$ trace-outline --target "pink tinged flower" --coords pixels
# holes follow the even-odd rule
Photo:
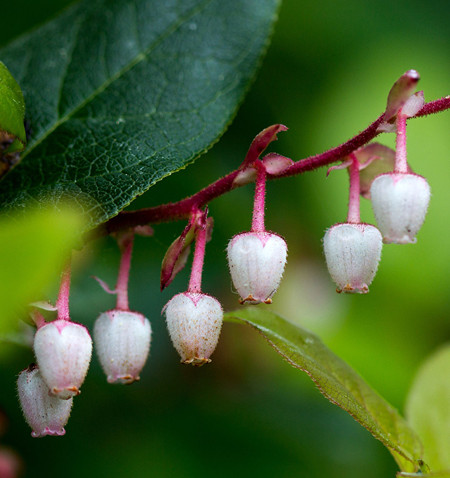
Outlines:
[[[228,244],[228,261],[231,275],[234,286],[241,297],[240,303],[258,304],[262,302],[271,303],[271,298],[279,286],[285,266],[287,257],[287,245],[283,238],[275,234],[267,232],[248,232],[234,236]]]
[[[368,224],[341,223],[335,225],[326,231],[323,241],[325,256],[329,272],[332,278],[337,285],[337,292],[358,293],[367,293],[377,270],[382,248],[382,236],[377,228]]]
[[[166,317],[167,326],[173,345],[180,355],[182,363],[200,366],[211,361],[210,358],[216,347],[220,334],[223,318],[223,310],[218,300],[206,294],[185,292],[175,295],[166,305],[164,309]]]
[[[121,310],[112,310],[101,314],[95,322],[94,331],[94,341],[98,357],[109,383],[117,383],[130,384],[140,379],[139,374],[144,366],[149,353],[151,337],[151,326],[149,320],[139,313]]]
[[[371,191],[372,204],[378,227],[383,235],[383,242],[403,244],[416,242],[416,235],[424,221],[430,198],[430,188],[425,178],[416,174],[404,173],[387,173],[379,176],[372,182]]]
[[[54,436],[61,436],[65,434],[65,426],[70,415],[73,399],[63,400],[50,394],[47,386],[42,377],[39,369],[37,365],[33,364],[29,368],[22,371],[19,375],[17,383],[20,403],[26,420],[32,429],[32,437],[41,437],[49,435]]]
[[[34,342],[34,350],[41,374],[52,394],[62,399],[68,399],[80,393],[79,389],[86,376],[92,353],[92,340],[87,330],[84,326],[64,320],[56,320],[41,327],[36,331]]]

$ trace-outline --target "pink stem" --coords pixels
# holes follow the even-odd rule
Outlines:
[[[190,279],[188,290],[188,292],[193,293],[201,293],[202,270],[203,270],[204,259],[206,240],[206,227],[202,226],[197,232],[196,236],[196,240],[195,249]]]
[[[414,118],[425,116],[429,114],[432,114],[444,111],[450,108],[450,96],[448,96],[426,103],[417,113]]]
[[[359,163],[355,155],[351,153],[350,157],[352,161],[349,167],[349,202],[347,220],[348,223],[356,224],[360,224],[360,184]]]
[[[71,264],[69,259],[62,273],[61,282],[58,296],[56,304],[57,311],[57,316],[58,320],[65,320],[70,321],[69,306],[70,285],[71,281]]]
[[[130,268],[133,245],[134,236],[132,235],[124,241],[121,245],[121,252],[122,252],[117,282],[116,285],[117,300],[116,307],[119,310],[129,311],[128,290],[128,285]]]
[[[408,171],[407,155],[406,146],[406,124],[407,116],[402,113],[401,108],[397,114],[396,124],[397,128],[396,143],[396,147],[395,164],[394,171],[401,173],[407,173]]]
[[[216,181],[195,194],[178,202],[165,204],[136,211],[126,211],[120,213],[93,232],[87,239],[91,239],[140,225],[153,224],[189,218],[194,209],[202,208],[214,199],[237,187],[234,181],[241,170],[237,169]],[[267,179],[292,176],[328,165],[339,160],[367,143],[380,134],[378,127],[383,123],[384,113],[379,117],[363,131],[343,144],[325,152],[296,162],[282,174],[277,176],[267,175]],[[425,104],[414,117],[420,117],[450,109],[450,95]]]
[[[265,232],[265,226],[264,222],[265,214],[266,172],[264,164],[260,161],[256,161],[255,164],[257,171],[257,175],[255,187],[254,203],[251,232]]]
[[[35,310],[30,314],[30,315],[37,328],[38,329],[45,325],[46,323],[45,319],[41,313],[39,311]]]

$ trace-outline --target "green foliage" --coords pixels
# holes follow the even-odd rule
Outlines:
[[[432,474],[412,473],[403,473],[401,472],[397,474],[397,478],[450,478],[450,472],[442,471],[444,472],[430,473]]]
[[[408,419],[423,441],[425,460],[433,471],[448,470],[446,476],[450,476],[450,383],[448,379],[450,370],[450,343],[441,348],[425,361],[418,373],[409,394],[406,410]]]
[[[0,50],[0,57],[16,77],[24,92],[31,131],[30,141],[20,163],[0,185],[0,208],[21,207],[29,197],[41,201],[51,194],[55,199],[71,196],[78,198],[91,218],[90,227],[105,221],[117,213],[156,182],[189,164],[216,141],[230,122],[255,72],[268,41],[279,0],[231,0],[224,9],[221,0],[158,1],[118,0],[86,0],[77,3],[54,20]]]
[[[25,146],[26,138],[24,123],[25,106],[23,96],[19,86],[4,64],[0,60],[0,133],[5,132],[13,140],[17,140],[8,149],[9,152],[19,151]]]
[[[293,366],[307,373],[327,399],[345,410],[388,448],[403,471],[418,471],[422,456],[422,446],[412,429],[393,407],[382,398],[348,365],[328,349],[316,335],[290,323],[279,316],[261,308],[252,307],[231,312],[225,315],[229,319],[237,319],[254,327],[263,335],[273,348]]]
[[[0,256],[0,299],[0,334],[16,328],[18,318],[25,318],[26,312],[23,308],[31,301],[41,300],[41,295],[47,286],[58,279],[63,263],[79,238],[79,231],[82,225],[79,218],[68,209],[58,213],[54,211],[32,210],[19,218],[0,218],[0,241],[4,250]]]

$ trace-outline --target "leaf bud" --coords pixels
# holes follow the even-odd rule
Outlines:
[[[425,178],[416,174],[404,173],[389,173],[380,175],[374,179],[371,188],[372,205],[379,229],[383,235],[383,242],[402,244],[417,242],[415,236],[423,224],[431,195],[429,186]]]
[[[94,339],[96,351],[109,383],[115,383],[130,384],[140,379],[139,374],[144,366],[149,353],[151,336],[151,326],[149,320],[139,313],[121,310],[111,310],[101,314],[97,319],[94,326]]]
[[[62,399],[68,399],[80,393],[79,389],[85,378],[90,362],[92,350],[92,341],[87,329],[83,326],[66,320],[58,319],[39,328],[35,334],[34,343],[34,350],[41,374],[52,394]]]
[[[37,365],[33,364],[30,367],[22,371],[19,375],[17,383],[19,399],[24,415],[25,419],[32,429],[32,437],[41,437],[49,435],[56,436],[61,436],[65,434],[65,426],[70,415],[73,399],[62,400],[57,397],[50,395],[48,387],[42,378],[41,374]]]
[[[382,236],[377,228],[368,224],[341,223],[333,226],[326,231],[323,241],[324,251],[329,272],[333,280],[337,285],[337,292],[356,293],[367,293],[377,270],[382,248]]]
[[[216,347],[220,334],[223,318],[223,310],[218,300],[206,294],[200,293],[195,293],[185,292],[176,295],[167,303],[163,310],[165,312],[167,325],[168,329],[173,345],[180,355],[182,363],[200,366],[211,361],[210,358]]]
[[[262,302],[271,303],[271,298],[279,286],[287,259],[287,245],[283,238],[276,234],[267,232],[246,232],[234,236],[229,243],[227,251],[229,266],[233,284],[241,298],[240,303],[258,304]]]

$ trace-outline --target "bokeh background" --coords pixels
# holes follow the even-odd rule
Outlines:
[[[165,293],[159,293],[159,267],[166,248],[185,226],[181,223],[156,226],[154,238],[137,238],[130,283],[130,305],[150,318],[154,330],[151,357],[138,383],[128,387],[108,386],[95,356],[81,396],[77,397],[65,438],[32,439],[17,404],[15,386],[16,374],[34,359],[30,350],[10,345],[0,362],[0,407],[7,413],[9,425],[1,443],[16,450],[22,458],[26,477],[42,477],[57,474],[67,478],[102,476],[113,478],[129,476],[182,477],[211,476],[222,477],[385,478],[395,476],[396,464],[382,445],[343,411],[327,402],[304,374],[290,367],[251,329],[226,323],[212,365],[198,369],[178,365],[178,358],[169,341],[160,310],[173,294],[185,290],[189,270],[183,271]],[[272,123],[285,123],[289,128],[271,148],[296,160],[335,146],[362,130],[383,111],[388,91],[396,79],[410,67],[419,70],[426,101],[450,94],[450,2],[435,0],[380,0],[376,2],[353,0],[284,0],[272,43],[254,85],[222,141],[190,167],[162,181],[132,204],[132,209],[184,198],[239,165],[253,136]],[[321,241],[325,228],[346,219],[347,173],[338,170],[326,178],[324,169],[298,177],[271,182],[268,186],[267,227],[286,237],[290,252],[285,277],[271,308],[286,318],[319,334],[326,344],[349,363],[392,404],[403,410],[409,387],[422,360],[449,338],[450,188],[450,112],[408,122],[409,161],[414,170],[428,178],[433,194],[429,213],[416,245],[385,247],[378,273],[367,296],[338,296],[324,266]],[[224,256],[228,238],[249,228],[253,193],[251,184],[214,201],[209,208],[215,219],[214,239],[207,247],[203,290],[219,298],[227,311],[238,307],[237,296],[232,290]],[[97,315],[114,305],[114,299],[104,293],[90,276],[95,275],[114,285],[119,255],[113,240],[102,240],[78,254],[72,293],[72,317],[91,328]],[[50,0],[3,2],[0,46],[43,21],[70,2]],[[362,219],[374,222],[368,201],[362,200]],[[380,136],[379,141],[393,147],[393,134]]]

